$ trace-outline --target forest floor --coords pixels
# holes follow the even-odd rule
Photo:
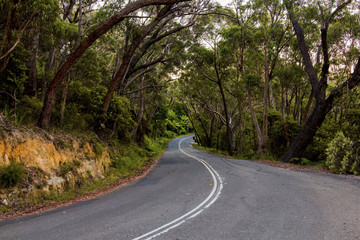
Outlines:
[[[317,165],[311,166],[305,165],[301,165],[290,163],[285,163],[280,161],[262,160],[251,160],[254,161],[259,162],[265,164],[275,167],[292,170],[305,171],[311,171],[321,173],[326,173],[330,174],[330,172],[326,167],[322,166],[315,166]]]
[[[311,171],[321,173],[330,174],[331,172],[325,166],[309,165],[302,165],[291,163],[285,163],[280,161],[268,160],[253,159],[249,159],[249,161],[254,161],[262,163],[271,166],[285,169],[301,171]],[[241,159],[227,155],[215,153],[199,147],[198,146],[197,144],[192,144],[195,148],[199,150],[216,156],[230,158],[240,160],[244,160],[246,159]]]

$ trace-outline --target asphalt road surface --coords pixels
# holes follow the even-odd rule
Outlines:
[[[217,239],[271,239],[275,240],[286,239],[314,239],[349,240],[360,239],[360,178],[281,169],[254,162],[242,160],[234,160],[213,156],[194,149],[190,145],[192,138],[188,136],[173,140],[159,163],[148,176],[138,182],[95,199],[80,202],[44,213],[0,222],[0,239],[24,239],[28,240],[55,239],[65,240],[70,239],[112,239],[116,240],[129,239],[159,239],[168,240]]]

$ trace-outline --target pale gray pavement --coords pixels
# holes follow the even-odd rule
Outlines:
[[[55,239],[115,239],[133,239],[147,233],[180,217],[197,207],[212,193],[214,187],[213,176],[203,164],[181,152],[178,147],[179,141],[184,138],[181,145],[182,149],[192,156],[206,161],[220,176],[223,188],[218,198],[214,195],[209,201],[215,201],[207,208],[198,208],[202,211],[192,218],[180,219],[177,223],[170,225],[171,229],[153,239],[181,240],[204,239],[208,240],[237,239],[270,239],[277,240],[284,239],[299,240],[312,239],[351,240],[360,239],[360,178],[281,169],[255,162],[240,160],[234,160],[213,156],[194,149],[189,145],[193,138],[183,137],[171,142],[160,162],[149,175],[140,181],[101,197],[60,208],[38,215],[29,216],[0,222],[0,239],[24,239],[28,240]],[[219,194],[221,184],[219,179],[215,193]],[[165,228],[155,233],[163,232]]]

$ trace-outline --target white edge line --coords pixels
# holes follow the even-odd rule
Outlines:
[[[207,198],[197,206],[193,209],[185,214],[168,223],[140,236],[131,240],[139,240],[148,237],[146,240],[149,240],[162,234],[167,232],[172,229],[177,227],[184,223],[187,220],[195,217],[201,213],[203,209],[207,208],[211,205],[217,200],[220,195],[221,191],[223,187],[222,181],[219,175],[212,167],[212,166],[205,161],[201,159],[191,155],[185,152],[181,147],[181,142],[187,139],[192,137],[186,137],[179,141],[178,146],[179,150],[184,154],[198,161],[203,164],[210,173],[213,179],[214,184],[211,192]],[[215,194],[216,192],[216,196],[208,204],[207,203]],[[198,212],[195,211],[199,210],[204,204],[207,204],[206,206]],[[218,184],[218,179],[220,183],[218,191],[216,191]],[[195,212],[197,212],[191,216],[187,217],[187,216]],[[158,233],[155,232],[165,229]],[[157,233],[151,237],[150,235],[155,234],[153,233]],[[187,218],[184,220],[182,219]]]
[[[161,235],[162,234],[167,232],[172,229],[177,227],[186,222],[185,221],[185,220],[182,221],[176,224],[171,226],[165,230],[150,237],[144,240],[150,240],[156,237]]]

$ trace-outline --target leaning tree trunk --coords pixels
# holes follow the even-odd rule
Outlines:
[[[103,108],[103,114],[104,116],[107,112],[111,102],[111,100],[116,89],[124,80],[129,69],[129,67],[133,59],[133,56],[141,43],[155,28],[160,22],[164,18],[170,13],[171,9],[171,4],[161,9],[161,10],[157,16],[152,22],[145,26],[141,30],[141,34],[134,38],[134,39],[130,45],[129,49],[126,53],[118,70],[111,82],[106,95],[104,99]]]
[[[328,28],[332,17],[352,1],[348,1],[338,6],[330,16],[323,24],[321,31],[321,43],[324,61],[322,68],[321,74],[319,79],[310,58],[309,49],[306,44],[304,32],[302,27],[299,23],[292,8],[292,3],[289,1],[285,1],[285,5],[288,11],[290,20],[291,20],[298,42],[299,47],[312,88],[316,100],[314,108],[311,114],[294,141],[292,142],[290,147],[282,157],[280,161],[288,162],[293,158],[301,156],[318,129],[324,121],[327,114],[331,109],[335,99],[341,97],[343,93],[343,89],[349,89],[349,91],[359,85],[360,81],[360,58],[359,58],[356,66],[350,78],[343,82],[341,86],[333,90],[327,98],[326,97],[327,80],[328,78],[330,63],[330,59],[327,40]]]
[[[317,130],[323,123],[327,114],[331,109],[325,101],[319,103],[315,103],[314,109],[308,119],[295,139],[291,144],[291,145],[281,159],[282,162],[289,162],[293,158],[301,157],[306,148],[309,144],[313,138]]]
[[[72,53],[59,70],[53,79],[48,88],[39,120],[39,124],[41,128],[48,128],[49,126],[52,111],[56,101],[56,91],[60,84],[63,78],[77,61],[90,46],[99,38],[107,32],[114,26],[124,20],[126,15],[139,9],[146,6],[153,5],[173,4],[190,0],[138,0],[138,1],[131,3],[124,8],[116,14],[110,18],[103,24],[88,35],[88,37],[84,39],[73,53]]]
[[[67,74],[63,83],[63,87],[61,96],[60,105],[60,123],[62,124],[64,119],[64,115],[66,104],[68,92],[69,81],[70,79],[70,74]]]

